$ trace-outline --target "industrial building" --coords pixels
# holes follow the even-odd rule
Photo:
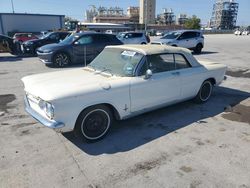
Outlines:
[[[140,0],[140,16],[139,23],[142,24],[154,24],[155,22],[155,16],[156,4],[156,0]]]
[[[86,17],[85,21],[89,23],[110,23],[121,24],[138,23],[139,21],[139,7],[128,7],[127,12],[127,14],[124,14],[124,10],[122,8],[118,7],[108,7],[110,8],[102,7],[97,8],[93,5],[91,5],[91,9],[87,10],[85,14]]]
[[[185,23],[188,19],[188,18],[187,14],[179,14],[176,19],[176,24],[179,25],[184,25]]]
[[[212,17],[210,23],[210,27],[212,28],[225,30],[223,29],[234,29],[236,25],[238,10],[239,4],[237,3],[233,0],[217,0],[215,4],[213,6],[213,10]]]
[[[164,9],[163,13],[158,15],[157,18],[157,24],[162,25],[171,25],[176,23],[176,16],[174,14],[173,10],[171,8],[169,9],[164,8]]]
[[[116,32],[126,31],[131,30],[131,27],[127,26],[123,24],[106,23],[92,23],[80,22],[79,25],[81,27],[87,29],[85,30],[90,30],[100,32],[105,32],[109,30],[109,31]]]
[[[0,13],[0,34],[8,35],[12,35],[17,32],[38,32],[42,31],[53,30],[62,29],[64,26],[64,20],[65,16],[63,15],[58,15],[40,14],[36,14],[16,13]]]

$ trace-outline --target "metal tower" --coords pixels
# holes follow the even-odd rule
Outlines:
[[[217,0],[215,4],[213,6],[213,11],[211,21],[211,26],[212,28],[221,29],[234,29],[236,25],[238,11],[239,3],[237,3],[233,0]]]

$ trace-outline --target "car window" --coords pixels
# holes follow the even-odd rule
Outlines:
[[[174,58],[173,54],[159,54],[155,55],[151,55],[147,57],[147,61],[148,67],[153,73],[158,73],[163,72],[170,71],[175,69]]]
[[[174,54],[175,59],[176,69],[182,69],[192,67],[190,65],[184,56],[180,54]]]
[[[143,34],[141,33],[132,33],[131,38],[137,38],[142,37]]]
[[[198,37],[198,33],[196,32],[190,32],[189,34],[189,38],[193,38]]]
[[[83,36],[78,40],[77,41],[78,43],[82,45],[90,44],[93,43],[93,39],[92,36]]]
[[[69,33],[60,33],[60,39],[64,39],[68,34]]]
[[[49,38],[52,40],[59,40],[59,34],[57,33],[53,33],[55,34],[51,34]]]
[[[108,37],[105,35],[94,35],[93,38],[95,43],[106,43],[110,41]]]
[[[179,38],[181,40],[193,38],[197,37],[196,32],[186,32],[182,34]]]

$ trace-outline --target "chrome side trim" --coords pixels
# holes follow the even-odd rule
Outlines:
[[[27,113],[28,113],[35,119],[45,126],[48,127],[52,129],[59,129],[64,127],[65,125],[63,123],[52,120],[49,120],[43,117],[31,108],[29,104],[26,96],[24,97],[25,105],[25,109]]]

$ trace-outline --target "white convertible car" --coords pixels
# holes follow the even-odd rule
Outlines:
[[[207,101],[210,98],[213,86],[220,84],[223,80],[226,70],[226,66],[222,64],[207,62],[199,62],[194,58],[189,50],[183,48],[155,45],[123,45],[119,46],[108,46],[86,67],[41,74],[33,75],[22,78],[25,88],[25,95],[26,111],[45,126],[52,128],[60,132],[76,131],[83,138],[89,140],[96,140],[102,138],[108,131],[114,119],[120,120],[182,101],[194,98],[196,102],[202,103]]]

